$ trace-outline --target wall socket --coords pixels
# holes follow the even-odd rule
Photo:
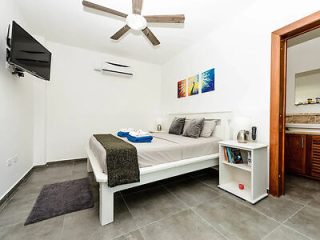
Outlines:
[[[14,164],[16,164],[18,161],[18,155],[15,155],[15,156],[7,160],[7,166],[10,167]]]
[[[11,159],[9,159],[5,162],[7,163],[7,167],[13,166],[12,165]]]

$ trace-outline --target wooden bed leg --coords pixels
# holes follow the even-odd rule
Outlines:
[[[108,187],[107,183],[100,183],[100,222],[102,226],[113,222],[114,220],[114,194],[110,188]]]
[[[93,171],[89,158],[87,158],[87,172],[89,173],[93,172]]]

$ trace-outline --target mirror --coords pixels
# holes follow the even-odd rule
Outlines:
[[[306,71],[308,72],[297,73],[295,76],[295,105],[319,104],[320,104],[320,69],[315,69],[317,70]]]

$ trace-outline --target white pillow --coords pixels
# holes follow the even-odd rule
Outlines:
[[[207,138],[212,136],[215,129],[217,125],[217,120],[205,120],[204,123],[203,128],[201,132],[200,137],[204,137]]]

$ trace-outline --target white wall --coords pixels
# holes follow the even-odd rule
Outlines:
[[[33,165],[32,153],[33,143],[32,137],[33,135],[33,79],[30,77],[20,79],[12,76],[10,72],[6,68],[6,63],[5,59],[6,53],[6,43],[5,38],[7,34],[7,27],[14,19],[24,26],[24,22],[11,0],[4,0],[1,2],[0,15],[0,137],[0,199],[16,184]],[[17,156],[17,162],[8,167],[6,164],[7,160],[15,157]]]
[[[295,106],[295,75],[298,73],[304,72],[317,69],[320,69],[320,63],[319,59],[320,53],[320,38],[316,38],[294,46],[288,48],[288,52],[287,69],[287,114],[304,113],[315,113],[320,112],[320,105],[309,105]],[[320,97],[320,89],[313,89],[318,91]],[[320,85],[320,79],[318,79],[319,83]]]
[[[232,110],[236,116],[244,116],[252,119],[252,124],[258,126],[258,141],[269,143],[270,73],[271,45],[271,32],[292,22],[319,10],[319,0],[310,0],[307,4],[302,0],[290,0],[279,1],[273,0],[271,1],[257,1],[247,10],[239,14],[232,23],[228,23],[213,31],[209,37],[202,39],[195,45],[181,53],[163,66],[162,105],[164,113]],[[182,99],[177,99],[177,81],[211,68],[216,67],[216,91]]]
[[[156,119],[161,113],[160,109],[161,67],[137,61],[113,56],[51,42],[47,42],[47,46],[53,55],[52,64],[51,80],[47,85],[47,115],[46,119],[47,129],[47,161],[54,161],[68,159],[82,158],[86,157],[85,150],[90,136],[94,133],[105,133],[114,132],[122,128],[130,127],[146,129],[155,128]],[[99,68],[104,61],[111,61],[131,66],[134,74],[133,78],[114,76],[95,72],[94,68]]]
[[[47,129],[46,131],[47,125],[46,119],[47,99],[47,93],[46,89],[48,84],[48,82],[34,77],[33,86],[33,165],[36,166],[41,165],[45,165],[47,161],[47,154],[46,137]],[[36,38],[43,46],[47,47],[45,38],[35,35],[30,32],[34,38]],[[25,76],[31,77],[31,75],[27,75]]]
[[[46,142],[47,138],[47,121],[46,123],[47,116],[46,112],[47,106],[47,93],[46,89],[48,84],[47,82],[39,79],[35,79],[33,83],[33,103],[34,101],[33,108],[33,162],[34,166],[46,164],[47,160],[47,146]]]

